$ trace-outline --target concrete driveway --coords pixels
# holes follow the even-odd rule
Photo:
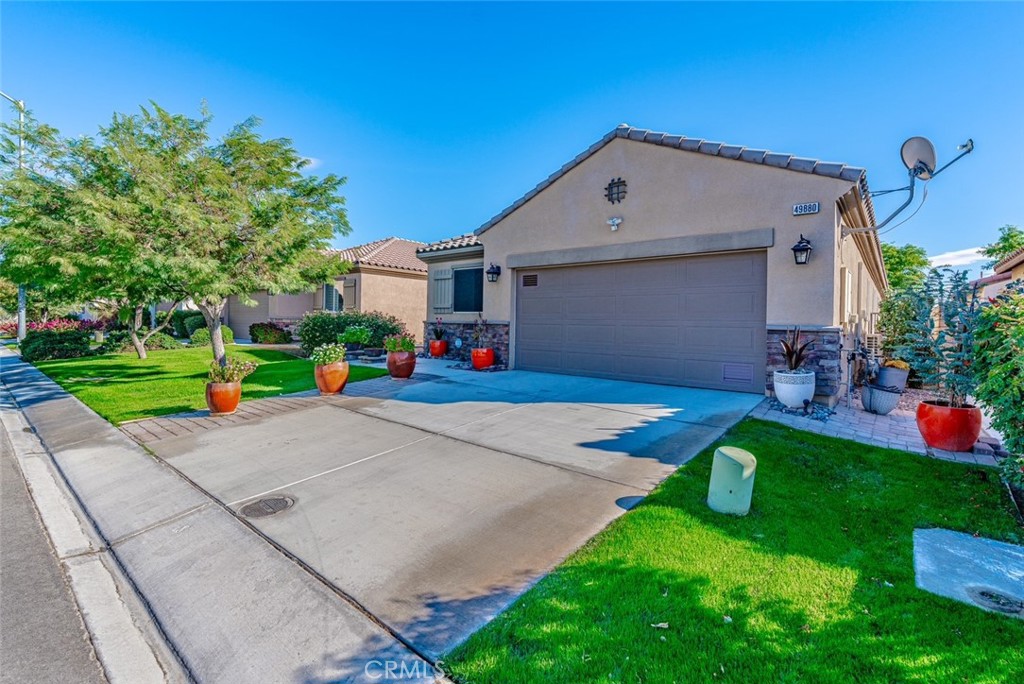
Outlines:
[[[414,381],[377,380],[369,395],[335,398],[307,409],[157,442],[150,449],[235,512],[261,496],[289,496],[296,501],[291,509],[248,521],[426,654],[435,657],[463,641],[558,563],[750,411],[762,398],[756,395],[649,385],[516,371],[486,374],[449,370],[445,362],[420,361]]]

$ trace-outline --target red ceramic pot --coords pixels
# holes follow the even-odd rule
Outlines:
[[[321,395],[328,395],[341,392],[344,388],[349,377],[349,363],[346,361],[341,361],[330,364],[324,365],[319,365],[315,367],[315,380]]]
[[[473,367],[478,370],[484,369],[494,365],[494,350],[491,348],[475,348],[471,350],[471,358]]]
[[[973,407],[953,408],[944,403],[928,401],[919,403],[916,413],[917,424],[926,444],[934,448],[957,452],[970,451],[980,436],[982,424],[982,414],[979,408]]]
[[[448,345],[446,340],[429,340],[429,347],[430,355],[436,358],[444,356],[447,352]]]
[[[240,401],[241,391],[241,382],[227,383],[217,383],[209,382],[206,386],[206,400],[211,416],[221,416],[234,414]]]
[[[405,379],[410,377],[414,372],[416,361],[416,357],[415,352],[399,352],[388,352],[387,361],[387,367],[391,377],[399,379]]]

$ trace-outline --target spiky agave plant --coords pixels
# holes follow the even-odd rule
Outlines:
[[[812,340],[800,345],[800,328],[796,327],[788,331],[788,337],[780,340],[788,370],[792,372],[798,370],[801,366],[806,358],[807,349],[812,342]]]

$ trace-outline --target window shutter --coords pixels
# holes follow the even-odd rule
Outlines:
[[[453,305],[453,277],[451,268],[435,269],[432,274],[433,286],[433,312],[436,314],[451,313]]]

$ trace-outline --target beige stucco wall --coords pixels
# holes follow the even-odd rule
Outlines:
[[[269,298],[269,320],[298,320],[307,312],[313,310],[316,292],[294,294],[279,294]]]
[[[269,317],[269,296],[265,290],[251,295],[250,299],[256,302],[254,306],[248,306],[242,302],[240,297],[234,296],[228,297],[227,304],[223,315],[224,321],[237,336],[244,339],[248,337],[248,327],[251,323],[268,321]]]
[[[1024,280],[1024,262],[1011,270],[1012,280],[1019,281]]]
[[[839,238],[839,247],[836,251],[836,263],[837,275],[834,289],[835,319],[838,325],[843,326],[844,332],[849,333],[854,330],[856,323],[860,323],[865,334],[874,334],[876,330],[877,316],[882,296],[870,276],[862,255],[852,239],[848,237],[844,239]],[[844,280],[846,272],[850,277],[850,301],[847,306],[843,292]]]
[[[359,273],[360,279],[358,285],[359,310],[364,311],[378,311],[395,315],[404,323],[409,332],[415,336],[418,343],[422,343],[423,331],[422,321],[427,292],[427,274],[413,273],[373,271],[364,269]]]
[[[485,261],[500,264],[505,271],[497,283],[484,283],[484,314],[487,318],[509,320],[513,304],[514,275],[507,267],[508,255],[710,234],[718,235],[773,227],[775,245],[767,250],[768,277],[767,318],[768,325],[835,326],[835,294],[827,284],[836,279],[837,219],[834,209],[835,201],[852,186],[846,181],[620,139],[614,140],[510,215],[479,236],[485,247]],[[621,177],[628,183],[628,193],[623,203],[611,205],[602,194],[610,178]],[[796,266],[791,248],[803,234],[815,247],[808,265]],[[819,214],[792,217],[793,204],[816,201],[822,205]],[[614,233],[606,222],[610,217],[621,217],[624,221]]]

